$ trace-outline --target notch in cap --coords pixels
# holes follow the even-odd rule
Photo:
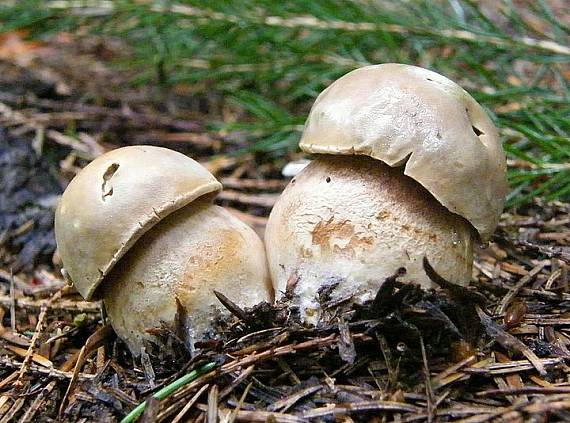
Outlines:
[[[55,219],[55,231],[57,244],[64,267],[80,293],[86,299],[92,299],[97,288],[116,263],[141,236],[165,217],[203,195],[220,191],[222,186],[210,173],[197,162],[182,154],[165,148],[150,146],[130,146],[114,150],[99,157],[84,168],[71,182],[63,194],[57,209]]]

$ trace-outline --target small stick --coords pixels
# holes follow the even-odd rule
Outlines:
[[[477,357],[475,355],[471,355],[465,359],[455,364],[444,370],[432,379],[432,385],[435,389],[439,389],[443,386],[442,382],[446,379],[453,374],[458,372],[464,367],[472,364],[476,361]]]
[[[10,270],[10,306],[11,328],[14,333],[16,330],[16,315],[15,288],[15,284],[13,272],[12,267]]]
[[[424,342],[422,337],[420,335],[420,342],[422,357],[424,374],[426,394],[427,399],[428,419],[428,423],[433,422],[436,415],[436,407],[434,403],[434,395],[433,388],[431,384],[431,379],[428,362],[427,355]]]
[[[23,423],[31,422],[48,396],[49,396],[57,384],[57,381],[51,381],[47,386],[42,389],[31,405],[22,417],[21,416],[20,422]]]
[[[50,308],[54,310],[63,310],[89,312],[100,312],[100,307],[98,302],[92,302],[77,300],[73,300],[63,300],[51,303]],[[39,308],[51,300],[31,300],[25,297],[20,298],[16,301],[11,295],[0,295],[0,305],[9,305],[10,307],[14,306],[14,314],[15,312],[15,307],[26,308],[28,307]]]
[[[218,419],[218,394],[219,390],[217,385],[213,385],[210,389],[208,396],[208,400],[207,421],[209,423],[217,423]]]
[[[523,276],[516,284],[504,297],[497,309],[495,314],[503,314],[506,310],[509,305],[516,296],[522,289],[528,283],[546,266],[547,262],[543,261],[529,271],[527,275]]]
[[[227,423],[233,423],[235,420],[250,390],[253,385],[253,382],[250,382],[245,389],[235,409],[231,412],[229,422]]]
[[[183,408],[176,416],[172,421],[172,423],[178,423],[183,420],[182,419],[184,416],[190,409],[202,394],[205,390],[209,388],[209,384],[206,384],[193,396]]]
[[[393,412],[413,412],[418,413],[421,409],[419,407],[409,404],[399,402],[378,400],[367,401],[355,402],[347,404],[337,404],[325,406],[305,411],[300,416],[304,418],[313,418],[346,414],[353,412],[375,411],[376,412],[384,411]]]
[[[570,394],[570,387],[566,386],[541,387],[533,386],[522,386],[524,387],[516,388],[492,389],[479,392],[475,395],[482,397],[494,396],[499,395],[518,395],[525,394],[536,395],[559,394]]]
[[[388,374],[388,382],[393,386],[397,386],[398,378],[398,371],[397,367],[394,367],[392,355],[387,341],[383,334],[377,333],[376,336],[380,346],[383,355],[387,370]]]
[[[85,344],[81,349],[79,353],[72,377],[65,393],[61,401],[59,411],[59,415],[62,416],[65,410],[65,407],[70,394],[78,380],[81,367],[84,365],[88,355],[102,345],[108,336],[110,336],[113,331],[110,324],[99,329],[88,338]]]
[[[9,410],[3,417],[0,421],[0,423],[7,423],[16,420],[13,420],[15,416],[25,403],[26,397],[22,396],[22,397],[17,398],[12,406]]]
[[[229,385],[220,392],[219,397],[221,399],[230,394],[233,390],[238,385],[251,375],[255,367],[255,365],[251,365],[240,373]]]
[[[241,320],[247,323],[248,317],[244,310],[232,301],[219,291],[213,290],[213,292],[217,299],[221,302],[223,306],[235,316]]]
[[[14,381],[17,377],[19,373],[18,371],[15,371],[1,381],[0,382],[0,389],[2,389],[7,385]]]
[[[533,365],[541,375],[546,375],[547,373],[545,368],[541,361],[532,350],[517,338],[505,331],[488,316],[483,311],[479,306],[476,306],[476,310],[483,325],[488,334],[497,342],[507,349],[514,350],[524,355]]]
[[[30,364],[28,368],[29,372],[43,375],[47,377],[52,377],[63,380],[68,379],[72,379],[75,374],[71,372],[58,370],[54,368],[44,368],[36,365]],[[0,358],[0,366],[5,366],[11,368],[21,368],[21,363],[12,361],[4,358]],[[78,376],[78,380],[84,380],[93,379],[97,376],[95,375],[80,373]]]
[[[40,308],[40,311],[35,329],[35,331],[25,356],[21,367],[19,373],[17,384],[21,385],[21,380],[24,376],[26,372],[32,358],[37,340],[43,329],[43,324],[46,316],[47,308],[45,304]]]
[[[322,385],[316,385],[300,390],[295,393],[273,403],[268,406],[267,409],[269,411],[276,411],[285,412],[299,400],[320,390],[325,386]]]

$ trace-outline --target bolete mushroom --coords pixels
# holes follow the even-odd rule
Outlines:
[[[262,242],[254,231],[223,208],[211,203],[221,185],[205,168],[183,154],[164,148],[149,146],[131,146],[114,150],[99,157],[84,168],[71,182],[65,191],[56,211],[55,226],[56,240],[64,267],[80,294],[87,299],[102,299],[113,327],[135,355],[139,354],[144,340],[153,340],[152,329],[170,325],[190,347],[208,331],[212,317],[223,309],[212,292],[216,289],[240,305],[251,306],[264,301],[271,301],[273,295]]]
[[[351,295],[360,302],[371,298],[385,279],[403,266],[408,272],[401,280],[417,283],[427,288],[434,287],[422,267],[424,255],[439,274],[456,284],[467,285],[471,278],[474,241],[489,238],[497,224],[507,190],[505,156],[495,127],[483,108],[461,87],[439,74],[419,67],[399,64],[383,64],[357,69],[340,78],[319,95],[310,112],[300,143],[301,150],[315,155],[315,159],[289,183],[272,211],[267,226],[265,238],[270,270],[277,296],[291,290],[300,300],[301,312],[306,321],[314,323],[320,314],[317,296],[320,289],[327,286],[333,299]]]

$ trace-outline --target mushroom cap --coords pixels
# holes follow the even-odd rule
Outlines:
[[[390,63],[364,67],[350,72],[333,83],[319,95],[312,108],[306,123],[300,146],[303,151],[315,154],[366,155],[392,166],[405,165],[404,174],[414,179],[422,185],[447,209],[466,218],[477,230],[483,239],[489,238],[498,223],[508,188],[506,180],[506,161],[497,130],[483,108],[460,86],[443,76],[425,69],[408,65]]]
[[[215,296],[212,290],[217,290],[241,307],[249,307],[265,301],[272,302],[273,294],[263,243],[251,228],[223,208],[212,204],[206,199],[200,199],[167,217],[146,233],[125,255],[109,274],[101,288],[103,300],[110,320],[117,334],[127,343],[133,354],[138,355],[144,340],[153,340],[150,329],[159,328],[164,324],[171,327],[191,350],[194,342],[203,338],[204,333],[212,329],[212,321],[217,313],[228,313]]]
[[[150,146],[130,146],[117,149],[100,156],[84,168],[70,183],[59,202],[55,217],[55,234],[59,252],[65,268],[80,294],[87,299],[92,299],[100,283],[118,261],[141,236],[166,216],[204,195],[221,190],[222,186],[208,171],[195,161],[180,153],[165,148]]]

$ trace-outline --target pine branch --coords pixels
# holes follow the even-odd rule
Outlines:
[[[511,165],[509,175],[513,190],[509,199],[509,205],[522,205],[538,195],[548,199],[570,200],[570,172],[566,165],[570,160],[570,88],[568,82],[570,55],[570,30],[542,0],[522,11],[514,8],[508,0],[499,3],[494,17],[474,0],[454,0],[451,7],[447,0],[381,1],[322,0],[311,2],[300,0],[277,2],[268,0],[218,1],[179,0],[175,2],[129,0],[111,1],[65,1],[19,0],[0,4],[0,19],[3,31],[29,27],[38,36],[87,26],[94,32],[123,39],[134,49],[134,60],[116,65],[139,71],[132,84],[160,83],[163,88],[182,83],[206,87],[249,114],[249,118],[233,124],[219,120],[210,124],[214,130],[245,131],[253,142],[247,150],[280,156],[295,149],[309,108],[318,93],[339,76],[355,68],[373,63],[396,62],[416,64],[433,69],[458,82],[488,109],[500,130]]]

